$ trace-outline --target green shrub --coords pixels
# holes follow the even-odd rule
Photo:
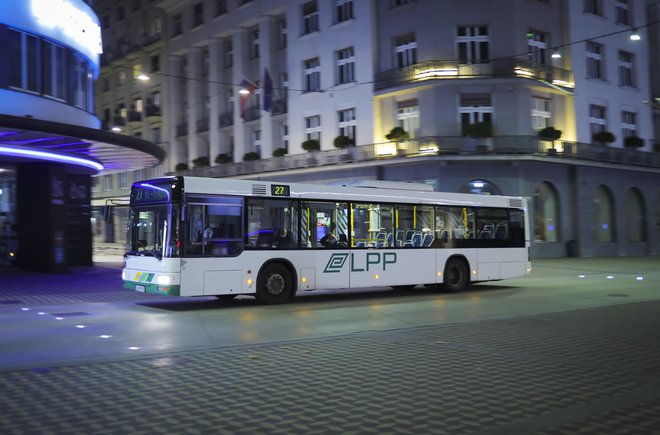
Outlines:
[[[542,139],[552,140],[553,141],[558,140],[561,136],[563,131],[559,130],[558,130],[553,127],[550,126],[543,129],[538,132],[538,137]]]
[[[402,127],[398,126],[393,128],[392,128],[388,134],[387,133],[386,137],[389,141],[399,142],[410,139],[409,138],[409,133],[405,131]]]
[[[258,160],[260,159],[260,155],[256,152],[246,152],[243,157],[243,161],[253,161]]]
[[[314,139],[308,139],[302,143],[302,148],[307,151],[316,151],[320,150],[320,143],[318,140]]]
[[[209,166],[210,162],[208,156],[204,156],[193,159],[192,162],[195,167],[202,167]]]
[[[215,158],[215,163],[220,164],[230,163],[234,160],[228,154],[224,153],[219,153]]]
[[[335,137],[333,143],[335,147],[341,149],[354,145],[354,141],[350,138],[347,136],[340,135],[340,136]]]
[[[493,136],[493,130],[491,122],[477,122],[479,123],[470,124],[465,131],[465,135],[469,137],[476,138],[484,138]]]
[[[287,154],[287,149],[285,148],[278,148],[273,150],[272,155],[274,157],[279,157],[283,156]]]
[[[605,144],[609,143],[613,143],[616,139],[615,135],[610,132],[606,131],[599,131],[601,132],[594,133],[592,137],[592,141],[598,143]]]
[[[175,169],[176,171],[180,171],[187,170],[188,168],[188,164],[184,163],[178,163],[177,165],[176,163]]]
[[[630,148],[640,148],[644,146],[644,139],[641,138],[637,136],[629,136],[624,139],[624,143],[625,147]]]

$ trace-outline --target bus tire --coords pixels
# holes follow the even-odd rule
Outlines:
[[[285,266],[279,263],[272,263],[265,266],[259,274],[257,282],[256,298],[260,303],[268,305],[280,304],[289,300],[294,293],[294,289],[293,280],[289,271]]]
[[[445,291],[453,293],[463,291],[469,283],[469,270],[465,261],[459,258],[449,258],[446,264],[444,272],[444,278],[442,287]]]

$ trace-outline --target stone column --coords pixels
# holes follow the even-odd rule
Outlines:
[[[168,170],[173,172],[177,163],[187,163],[188,159],[186,147],[177,136],[177,125],[185,121],[184,117],[180,114],[183,112],[182,107],[182,92],[181,88],[182,64],[182,59],[178,56],[170,55],[167,60],[167,67],[166,72],[168,75],[166,83],[167,88],[167,92],[163,92],[163,97],[167,99],[162,102],[162,114],[166,117],[165,124],[166,126],[165,139],[168,143],[167,150]]]
[[[242,27],[233,27],[232,40],[234,55],[234,62],[232,82],[238,85],[246,78],[249,53],[247,29]],[[241,162],[246,150],[246,133],[245,124],[241,116],[239,86],[235,86],[234,91],[235,98],[234,105],[234,162]]]
[[[265,97],[265,72],[266,68],[273,80],[273,56],[277,48],[277,24],[274,16],[260,16],[259,26],[260,46],[260,84],[262,93],[261,98]],[[261,136],[262,143],[261,148],[262,158],[270,158],[276,142],[274,135],[274,131],[272,117],[272,110],[267,112],[262,110],[260,120]],[[262,101],[261,109],[263,109],[263,100]]]
[[[201,77],[201,48],[197,47],[190,47],[187,54],[187,67],[188,71],[187,90],[188,115],[187,120],[188,127],[187,136],[188,156],[190,165],[194,159],[207,155],[204,144],[197,134],[197,121],[203,118],[204,102],[201,97],[202,93],[200,87],[204,84],[199,80]]]
[[[217,165],[214,161],[215,157],[221,152],[221,138],[219,130],[219,117],[221,113],[221,108],[222,98],[221,91],[222,87],[219,82],[223,81],[221,72],[222,66],[222,40],[218,38],[214,38],[210,40],[209,49],[209,81],[210,110],[209,131],[209,158],[212,166]]]

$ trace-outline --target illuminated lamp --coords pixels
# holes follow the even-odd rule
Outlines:
[[[0,155],[4,154],[5,155],[21,157],[32,159],[36,159],[76,165],[88,167],[100,171],[104,169],[103,165],[93,160],[84,158],[65,155],[44,151],[40,151],[22,148],[17,148],[6,146],[0,146]]]
[[[641,38],[640,34],[638,33],[637,29],[633,29],[633,30],[630,36],[630,40],[637,41],[639,41]]]

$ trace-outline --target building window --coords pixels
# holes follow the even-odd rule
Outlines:
[[[287,99],[288,95],[288,86],[289,88],[288,74],[287,72],[283,72],[280,76],[280,84],[281,82],[280,91],[280,98],[282,98]]]
[[[138,113],[142,113],[143,111],[143,102],[142,98],[138,97],[133,99],[133,110]]]
[[[533,200],[534,208],[534,238],[535,242],[550,243],[555,243],[559,241],[558,229],[559,223],[559,204],[557,191],[550,183],[542,182],[534,192]]]
[[[621,117],[622,139],[633,136],[637,136],[637,115],[635,112],[625,111],[621,111]]]
[[[161,105],[161,96],[160,92],[156,91],[151,94],[151,104],[152,104],[156,107],[160,107]]]
[[[584,0],[584,12],[585,12],[597,15],[603,15],[602,0]]]
[[[151,56],[150,61],[151,72],[155,72],[160,71],[160,59],[159,55],[153,55],[155,56]]]
[[[599,79],[604,80],[603,55],[604,50],[602,45],[591,41],[587,41],[586,46],[587,75],[587,78]]]
[[[113,182],[114,180],[112,175],[106,175],[104,176],[103,177],[103,181],[104,191],[109,191],[113,190]]]
[[[225,41],[224,46],[224,53],[225,67],[228,68],[233,66],[233,44],[231,39],[228,37]]]
[[[305,79],[304,88],[305,92],[314,92],[320,90],[320,63],[318,58],[315,58],[304,61],[304,75]]]
[[[210,69],[210,56],[208,47],[204,47],[201,52],[201,73],[202,77],[208,77]]]
[[[124,7],[122,6],[118,6],[116,10],[117,20],[120,21],[124,19],[125,18],[125,14]]]
[[[302,26],[302,33],[307,34],[315,32],[319,30],[319,23],[318,8],[316,0],[315,0],[302,4],[302,17],[303,21]]]
[[[214,17],[217,17],[223,15],[227,13],[227,0],[215,0],[214,2],[215,8],[214,13]]]
[[[606,130],[607,126],[606,115],[606,107],[592,104],[589,109],[590,114],[589,118],[591,137],[595,134]]]
[[[282,124],[280,130],[282,143],[282,147],[287,150],[287,154],[288,152],[288,146],[289,136],[288,125],[286,124]]]
[[[161,34],[162,30],[162,22],[160,18],[156,18],[151,22],[150,31],[150,35],[153,36],[158,36]]]
[[[629,189],[626,198],[626,203],[627,241],[633,243],[646,241],[646,221],[645,217],[646,213],[642,194],[639,189],[634,187]]]
[[[286,19],[283,18],[279,20],[278,24],[279,30],[278,47],[279,49],[283,49],[287,47],[287,24]]]
[[[336,14],[336,22],[338,23],[349,20],[354,18],[353,0],[335,0],[336,2],[335,10]]]
[[[251,41],[250,50],[250,57],[253,59],[258,58],[260,54],[259,51],[259,32],[260,31],[256,30],[251,32],[250,37]]]
[[[397,68],[402,68],[413,65],[417,63],[416,50],[417,52],[417,44],[414,33],[397,37],[395,43],[395,64]]]
[[[161,128],[159,127],[156,127],[152,128],[152,142],[156,144],[160,144],[161,142]]]
[[[258,154],[261,156],[261,144],[262,146],[261,137],[261,130],[253,130],[252,133],[252,138],[253,150]]]
[[[175,37],[181,35],[183,30],[183,20],[182,15],[183,14],[179,13],[178,14],[174,14],[172,17],[172,37]]]
[[[305,134],[306,140],[317,140],[320,144],[321,138],[321,118],[320,115],[305,117]]]
[[[593,239],[597,242],[615,242],[613,203],[611,191],[606,187],[601,185],[596,188],[594,195],[594,206],[593,210],[595,234]]]
[[[547,45],[548,37],[546,33],[533,30],[528,31],[528,46],[529,60],[533,63],[544,65],[547,63]]]
[[[532,126],[533,130],[538,131],[548,127],[552,126],[551,100],[549,99],[537,97],[532,97],[532,110],[531,114],[532,120]]]
[[[204,24],[204,20],[203,3],[198,3],[193,6],[192,28],[196,27]]]
[[[420,123],[419,122],[419,109],[417,100],[409,100],[405,101],[397,102],[397,125],[402,128],[408,133],[410,138],[414,138],[417,137]]]
[[[487,124],[492,126],[493,109],[490,94],[461,94],[460,99],[459,113],[461,120],[461,132],[464,136],[468,134],[472,125],[479,124]]]
[[[351,139],[353,145],[355,145],[356,135],[356,121],[355,110],[355,108],[347,109],[338,111],[338,118],[339,136],[345,136]]]
[[[336,83],[341,84],[353,82],[355,81],[355,60],[353,47],[349,47],[344,49],[336,51],[336,62],[337,66],[336,73]]]
[[[390,0],[390,7],[393,8],[404,5],[413,3],[417,0]]]
[[[471,26],[467,27],[463,26],[457,28],[457,34],[456,38],[458,51],[458,56],[459,62],[463,64],[480,63],[487,62],[489,58],[489,31],[487,26]]]
[[[124,172],[118,174],[118,181],[119,189],[126,189],[129,187],[128,180],[128,173]]]
[[[632,21],[630,15],[630,7],[629,0],[616,0],[616,23],[626,25],[632,25]]]
[[[624,51],[618,51],[618,67],[619,85],[631,87],[635,86],[634,73],[633,75],[634,54]]]

